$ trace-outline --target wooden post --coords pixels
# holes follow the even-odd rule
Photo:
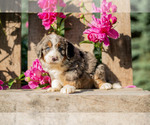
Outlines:
[[[5,13],[9,13],[7,12],[11,13],[9,12],[14,13],[20,13],[21,11],[21,0],[0,0],[0,12]]]
[[[29,35],[28,50],[28,68],[30,68],[33,62],[37,57],[36,53],[35,52],[35,48],[38,42],[42,41],[41,40],[44,36],[45,33],[46,35],[46,30],[45,30],[43,25],[42,27],[42,21],[38,18],[37,14],[29,14]]]
[[[29,16],[29,35],[28,50],[28,68],[30,68],[31,67],[33,62],[37,57],[36,53],[35,52],[35,48],[37,43],[41,41],[41,40],[47,32],[44,28],[44,26],[42,24],[42,20],[38,18],[37,13],[33,13],[36,12],[40,11],[39,10],[39,8],[37,4],[37,1],[30,0],[29,3],[29,13],[30,11]]]
[[[72,1],[74,2],[70,5],[71,6],[67,8],[66,11],[71,12],[69,11],[73,12],[72,16],[69,17],[65,22],[65,27],[67,28],[71,28],[71,30],[65,31],[65,37],[71,42],[77,46],[80,46],[81,49],[85,51],[89,51],[89,52],[93,53],[93,45],[89,44],[81,44],[79,45],[80,42],[86,40],[87,40],[86,34],[85,36],[83,33],[84,32],[86,28],[88,28],[87,24],[89,24],[85,21],[82,20],[84,19],[80,19],[80,14],[81,14],[83,13],[80,13],[84,11],[85,17],[88,22],[91,22],[92,20],[92,14],[89,12],[92,12],[92,5],[93,1],[91,0],[83,0],[84,3],[86,7],[86,9],[89,11],[83,10],[84,9],[79,7],[79,1]]]
[[[86,51],[91,51],[89,52],[93,53],[93,45],[89,44],[81,44],[79,45],[80,42],[86,40],[87,40],[87,36],[86,38],[85,35],[83,33],[87,27],[87,22],[83,23],[83,20],[79,18],[79,13],[75,13],[65,21],[65,26],[66,28],[70,28],[72,29],[65,32],[65,37],[71,42],[77,46],[78,46],[82,47],[80,48]],[[91,19],[91,14],[86,14],[86,19],[90,21],[92,18]]]
[[[123,86],[125,86],[133,84],[132,64],[131,51],[131,37],[130,18],[130,0],[111,0],[113,3],[117,5],[118,9],[118,13],[114,14],[117,16],[118,20],[119,23],[118,23],[116,28],[117,30],[120,34],[120,38],[117,40],[111,40],[110,42],[110,46],[108,47],[103,46],[105,51],[102,54],[102,62],[106,65],[107,79],[110,82],[116,82],[120,81],[121,82]],[[87,23],[85,24],[79,19],[76,17],[80,14],[77,13],[75,14],[73,14],[73,16],[67,19],[65,23],[65,27],[73,28],[70,30],[65,32],[65,37],[75,44],[79,45],[79,42],[88,39],[83,35],[83,31],[88,27],[86,27]],[[81,47],[84,50],[92,52],[93,50],[93,46],[88,44],[82,44]],[[88,18],[87,18],[90,23],[91,19],[91,14],[87,14],[88,16]],[[90,7],[93,5],[89,5],[86,7]],[[85,2],[87,0],[83,1]]]
[[[116,82],[120,81],[121,82],[123,86],[125,86],[133,84],[132,72],[132,68],[131,47],[131,38],[130,17],[130,0],[113,0],[113,4],[114,3],[117,5],[118,9],[118,13],[114,14],[118,17],[118,22],[119,22],[116,28],[118,30],[120,34],[120,38],[117,40],[111,40],[110,42],[110,46],[108,47],[104,47],[104,51],[102,55],[102,62],[106,65],[107,69],[107,80],[111,82]],[[34,52],[34,47],[42,38],[46,32],[45,31],[43,26],[41,25],[42,23],[40,19],[38,19],[37,14],[30,14],[29,17],[29,40],[28,63],[28,67],[30,67],[31,66],[33,61],[36,57],[35,50]],[[73,44],[79,45],[79,42],[87,39],[83,33],[83,32],[87,27],[87,23],[85,23],[80,19],[79,18],[79,13],[73,13],[73,15],[66,20],[65,25],[66,28],[72,28],[72,29],[65,32],[65,37],[70,40]],[[84,50],[92,52],[93,51],[93,47],[94,46],[85,44],[80,47]],[[92,17],[90,13],[86,13],[86,18],[89,22],[93,19],[90,17]],[[92,6],[92,0],[90,4],[89,2],[87,7],[91,8]],[[84,0],[85,3],[88,0]],[[72,7],[74,7],[73,4]],[[30,7],[29,10],[30,12]]]
[[[133,83],[132,65],[131,48],[131,36],[130,11],[130,0],[115,0],[112,2],[116,4],[118,8],[118,12],[115,15],[117,16],[118,20],[119,23],[117,24],[116,29],[120,34],[120,38],[116,40],[112,40],[110,41],[110,45],[109,47],[105,47],[104,45],[104,51],[102,55],[102,61],[107,67],[107,80],[111,82],[113,82],[120,81],[123,86],[132,85]]]
[[[4,81],[6,81],[10,79],[13,79],[17,77],[21,74],[21,14],[19,13],[0,13],[0,22],[1,20],[0,29],[0,79]],[[16,88],[20,88],[20,84],[17,84],[13,87]]]

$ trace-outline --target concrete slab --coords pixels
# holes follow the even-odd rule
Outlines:
[[[30,113],[34,112],[41,113],[80,113],[84,112],[85,113],[92,113],[107,112],[107,113],[111,112],[135,113],[135,112],[139,113],[144,112],[150,112],[150,92],[148,91],[142,91],[142,89],[131,89],[109,90],[94,90],[90,89],[92,90],[77,90],[76,93],[68,95],[57,92],[51,93],[47,93],[46,90],[8,90],[0,91],[0,112],[3,113],[8,113],[21,112]]]

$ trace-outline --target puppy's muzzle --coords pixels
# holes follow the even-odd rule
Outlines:
[[[58,61],[58,57],[52,57],[52,60],[53,62]]]

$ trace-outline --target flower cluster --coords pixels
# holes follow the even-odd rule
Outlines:
[[[95,12],[99,12],[101,13],[101,17],[100,19],[95,17],[96,16],[91,17],[93,18],[93,20],[90,25],[89,23],[88,25],[90,28],[84,31],[84,34],[88,34],[88,39],[93,42],[95,43],[100,42],[100,43],[105,42],[103,43],[107,46],[109,46],[110,42],[109,44],[109,37],[115,39],[117,39],[119,37],[119,33],[113,28],[113,26],[117,21],[117,19],[114,15],[113,17],[112,14],[108,14],[109,12],[113,12],[112,13],[117,11],[117,7],[114,5],[112,5],[112,2],[107,3],[106,0],[103,0],[102,4],[100,8],[98,8],[93,4],[94,13]]]
[[[103,0],[100,8],[97,8],[93,2],[93,6],[92,4],[93,8],[94,12],[93,10],[94,14],[96,12],[103,13],[101,14],[112,13],[110,12],[114,13],[117,12],[117,6],[112,4],[112,2],[106,2],[106,0]]]
[[[39,7],[42,8],[43,13],[44,12],[53,12],[57,10],[57,6],[63,7],[67,6],[66,5],[63,0],[39,0],[38,3]]]
[[[25,77],[25,81],[29,82],[28,83],[29,88],[34,89],[38,87],[43,87],[43,89],[49,88],[51,85],[51,80],[47,72],[44,71],[40,62],[37,58],[33,63],[33,66],[28,70],[24,73]]]
[[[5,83],[1,80],[0,81],[0,90],[5,90],[9,87],[7,86],[1,86]]]
[[[39,6],[42,10],[42,12],[39,12],[38,15],[41,20],[42,18],[42,24],[45,28],[46,30],[50,29],[51,25],[57,20],[57,17],[63,18],[67,18],[66,17],[62,12],[56,12],[57,8],[57,6],[64,7],[67,5],[62,1],[64,0],[39,0],[38,3]]]

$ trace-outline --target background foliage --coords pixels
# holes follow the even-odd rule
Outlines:
[[[134,70],[133,74],[134,80],[134,84],[144,89],[146,89],[150,90],[150,45],[149,47],[150,41],[150,13],[133,13],[132,15],[131,13],[132,25],[132,49],[133,67]]]
[[[133,68],[133,72],[134,84],[139,87],[148,90],[150,90],[150,13],[148,12],[150,1],[148,0],[141,1],[139,0],[131,0],[132,9],[134,9],[134,11],[138,11],[139,13],[136,12],[132,13],[131,14],[131,20],[132,38],[132,52]],[[135,2],[137,2],[139,3],[135,5]]]

